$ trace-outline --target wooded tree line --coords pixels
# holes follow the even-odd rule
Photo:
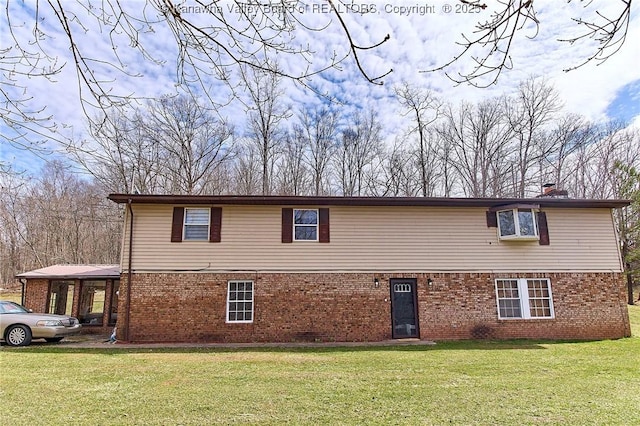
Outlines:
[[[640,136],[637,129],[624,128],[623,123],[594,123],[579,115],[565,113],[555,89],[541,80],[532,78],[523,82],[515,93],[472,103],[453,104],[440,99],[435,92],[405,84],[394,90],[407,126],[402,134],[388,137],[375,108],[359,110],[348,116],[334,103],[316,107],[287,108],[277,75],[247,69],[246,122],[236,129],[219,114],[189,97],[163,98],[91,125],[92,139],[77,142],[68,148],[69,164],[50,162],[36,177],[10,171],[3,175],[0,217],[2,224],[0,273],[4,282],[11,281],[14,273],[55,263],[118,263],[122,214],[104,198],[110,192],[166,194],[218,194],[470,197],[531,197],[539,194],[544,183],[552,182],[575,198],[635,198],[640,191]],[[618,213],[619,228],[628,267],[633,268],[638,239],[638,204]],[[85,172],[83,179],[69,170],[71,163]]]
[[[33,173],[0,172],[0,287],[16,284],[14,276],[18,273],[59,263],[117,263],[120,250],[122,223],[120,212],[105,197],[106,189],[88,179],[82,179],[70,170],[69,165],[59,161],[51,161]]]
[[[531,78],[522,83],[514,95],[497,97],[474,103],[452,104],[439,99],[436,93],[406,84],[396,88],[397,100],[402,109],[406,128],[403,134],[388,136],[374,107],[346,114],[335,104],[313,107],[289,108],[285,106],[278,78],[272,74],[262,74],[247,82],[246,120],[241,129],[236,129],[213,111],[187,97],[167,98],[155,101],[92,127],[93,138],[70,147],[71,157],[92,174],[97,181],[114,192],[207,194],[402,196],[525,197],[539,194],[544,183],[553,182],[577,198],[605,198],[619,196],[617,176],[613,171],[615,161],[636,168],[640,162],[640,145],[638,129],[627,129],[623,123],[594,123],[579,115],[562,112],[561,102],[554,88],[539,79]]]

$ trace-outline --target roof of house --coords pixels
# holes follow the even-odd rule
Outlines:
[[[81,265],[59,264],[26,272],[16,275],[16,278],[26,278],[31,279],[35,278],[52,279],[97,279],[120,278],[120,266],[116,264],[98,265]]]
[[[434,197],[347,197],[325,196],[245,196],[223,195],[216,196],[202,195],[160,195],[138,194],[110,194],[107,198],[117,203],[148,204],[178,204],[187,205],[204,204],[227,205],[275,205],[298,206],[310,205],[319,206],[411,206],[434,207],[482,207],[493,208],[504,205],[521,204],[529,204],[547,208],[551,207],[562,208],[620,208],[630,205],[630,200],[604,199],[584,199],[545,197],[535,198],[456,198]]]

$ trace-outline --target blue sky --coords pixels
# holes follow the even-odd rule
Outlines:
[[[640,116],[640,79],[638,79],[626,84],[617,91],[613,100],[609,104],[606,110],[607,116],[618,119],[626,123],[631,123]]]
[[[599,65],[589,64],[568,73],[562,70],[582,62],[595,49],[591,40],[571,45],[557,40],[579,34],[580,28],[570,20],[577,17],[592,18],[597,11],[612,16],[620,7],[620,2],[596,0],[585,9],[585,2],[561,2],[550,0],[535,2],[540,31],[534,39],[528,38],[536,33],[530,24],[519,35],[511,52],[514,68],[503,73],[497,84],[485,89],[453,84],[442,72],[426,73],[422,71],[446,62],[460,51],[455,42],[461,40],[461,33],[472,34],[475,23],[488,17],[489,10],[478,13],[455,13],[456,1],[402,1],[390,2],[373,0],[354,4],[373,6],[373,13],[356,13],[347,10],[343,15],[358,45],[375,44],[389,33],[391,39],[376,49],[363,52],[360,58],[365,69],[372,75],[383,74],[392,68],[393,72],[385,78],[383,86],[371,85],[359,74],[352,59],[345,61],[339,70],[331,70],[314,78],[311,85],[342,101],[337,107],[348,112],[371,107],[379,112],[389,144],[407,125],[393,96],[393,86],[405,81],[434,90],[443,98],[455,103],[466,101],[474,102],[514,90],[519,82],[531,76],[541,76],[556,87],[564,104],[564,111],[581,114],[594,122],[617,118],[640,126],[640,42],[640,12],[635,4],[626,43],[614,57]],[[160,24],[153,26],[153,32],[140,32],[140,42],[160,63],[145,61],[125,37],[116,35],[117,55],[127,66],[127,75],[103,64],[116,61],[109,32],[96,26],[78,3],[64,2],[71,12],[76,12],[86,27],[74,26],[80,48],[94,53],[105,62],[93,64],[98,77],[107,82],[105,86],[114,94],[132,94],[142,98],[155,97],[176,92],[175,64],[177,55],[167,28]],[[55,80],[18,78],[18,85],[25,86],[32,110],[44,108],[44,114],[50,115],[60,135],[77,139],[86,138],[86,120],[79,100],[81,94],[67,43],[48,5],[40,2],[40,27],[50,37],[42,41],[43,48],[65,66]],[[343,32],[333,16],[322,9],[323,1],[306,1],[306,11],[298,17],[308,26],[328,28],[320,32],[296,31],[294,43],[312,47],[314,66],[327,63],[332,54],[346,54]],[[9,4],[14,32],[21,40],[30,41],[34,11],[31,3],[12,0]],[[297,84],[284,82],[285,103],[295,110],[325,101]],[[218,102],[225,105],[218,113],[232,121],[245,116],[242,104],[231,100],[229,91],[217,81],[211,80]],[[0,159],[27,170],[42,161],[38,157],[2,143]],[[158,15],[141,0],[122,2],[132,14]],[[278,61],[288,70],[301,70],[307,63],[282,54]],[[4,13],[0,20],[0,47],[11,45]],[[472,62],[468,58],[452,66],[451,72],[468,70]],[[183,9],[191,18],[204,19],[206,15]],[[224,9],[233,4],[227,0],[217,2]],[[184,0],[183,7],[194,6],[193,0]],[[52,141],[48,146],[54,151],[60,147]]]

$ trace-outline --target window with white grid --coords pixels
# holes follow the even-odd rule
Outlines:
[[[516,279],[496,279],[495,284],[496,290],[498,314],[500,319],[521,319],[544,318],[554,318],[552,297],[550,283],[550,279],[534,279],[518,278]]]
[[[254,303],[253,298],[253,281],[228,281],[227,309],[226,322],[235,322],[248,323],[253,322],[253,307]]]
[[[528,279],[527,281],[529,305],[530,316],[533,318],[548,318],[552,317],[552,309],[551,292],[549,282],[547,279]]]

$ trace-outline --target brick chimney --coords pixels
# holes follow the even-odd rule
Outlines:
[[[568,198],[568,191],[556,189],[556,183],[545,183],[543,186],[543,190],[542,194],[538,195],[537,198],[547,197],[560,198]]]
[[[545,183],[543,186],[543,195],[547,195],[551,192],[555,190],[556,184],[554,183]]]

